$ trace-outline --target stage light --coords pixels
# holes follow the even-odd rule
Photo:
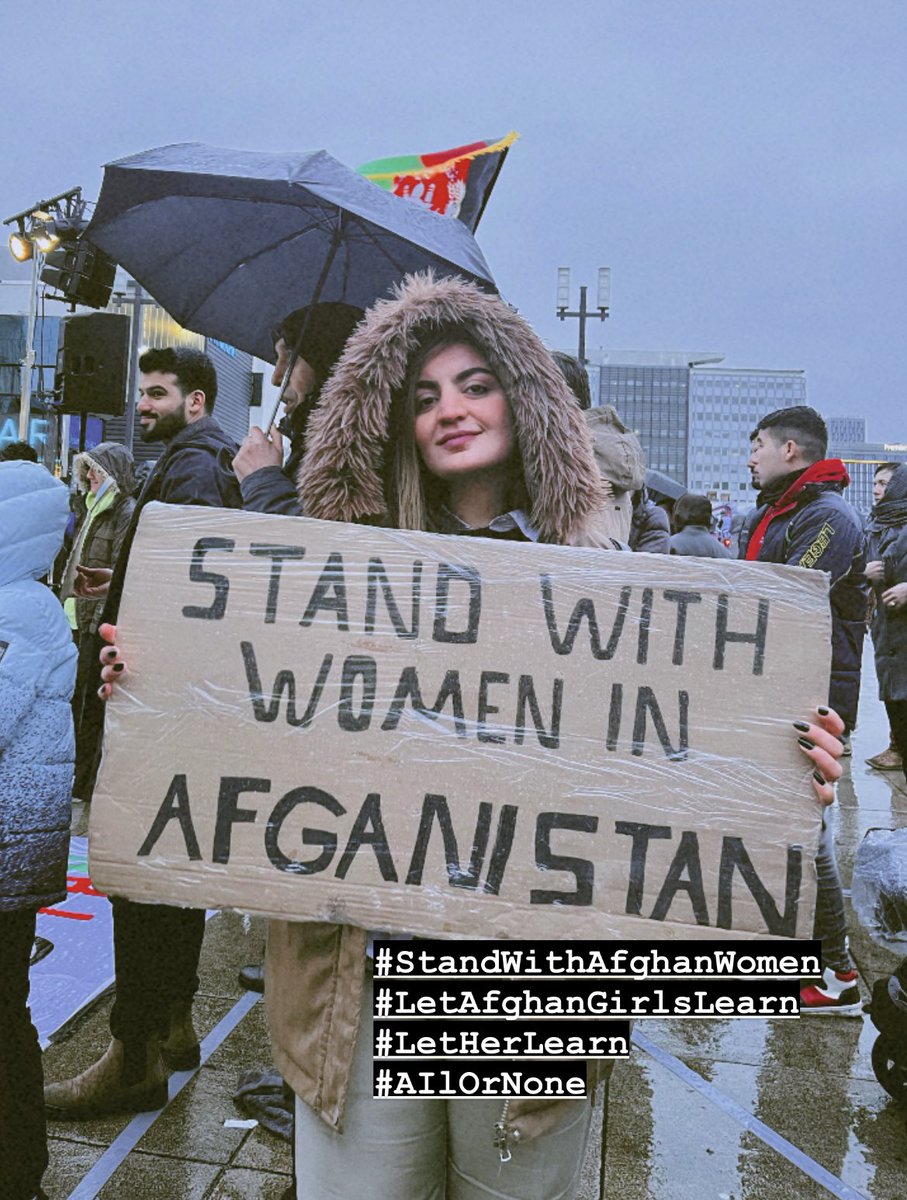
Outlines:
[[[41,252],[45,255],[55,248],[60,242],[60,236],[57,232],[52,221],[42,226],[35,228],[32,232],[32,236],[34,243]]]
[[[22,262],[27,261],[33,257],[34,247],[31,241],[25,233],[23,228],[10,234],[9,239],[9,248],[12,255],[17,261]]]

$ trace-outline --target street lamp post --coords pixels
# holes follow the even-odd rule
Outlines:
[[[577,318],[579,322],[578,347],[578,359],[582,365],[586,367],[586,323],[589,318],[596,316],[603,322],[610,315],[610,267],[600,267],[598,271],[598,286],[597,313],[590,311],[587,306],[587,288],[584,284],[580,288],[580,299],[579,310],[569,311],[570,289],[570,268],[561,266],[558,270],[557,297],[557,315],[562,321],[568,317]]]
[[[37,311],[37,295],[41,254],[35,253],[32,258],[32,271],[29,290],[29,309],[26,328],[25,351],[20,370],[19,440],[28,442],[29,436],[32,374],[35,362],[35,350],[34,346]]]

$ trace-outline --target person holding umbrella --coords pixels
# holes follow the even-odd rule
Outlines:
[[[244,510],[283,515],[302,515],[296,480],[305,449],[308,422],[323,387],[334,368],[350,335],[363,316],[363,309],[339,302],[323,302],[310,309],[305,307],[291,312],[272,331],[275,361],[271,384],[280,388],[285,415],[270,438],[262,429],[253,426],[232,461],[232,470],[239,481]],[[264,970],[260,962],[242,967],[238,976],[243,986],[261,992],[264,988]],[[284,463],[283,435],[290,439],[290,453]]]
[[[307,323],[308,308],[298,309],[286,316],[273,330],[275,364],[272,380],[274,386],[281,387],[285,416],[269,439],[266,432],[254,426],[233,459],[232,468],[240,483],[244,510],[289,515],[300,515],[296,477],[305,449],[307,424],[322,388],[337,362],[349,336],[363,316],[363,311],[355,306],[337,302],[323,302],[315,306]],[[283,435],[290,439],[290,453],[284,464]]]

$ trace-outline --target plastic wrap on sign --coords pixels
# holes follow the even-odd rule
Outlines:
[[[767,565],[444,536],[295,518],[151,504],[145,509],[130,556],[117,639],[129,669],[107,706],[104,755],[91,815],[91,869],[98,888],[135,899],[346,923],[387,931],[514,938],[809,936],[812,928],[814,857],[821,817],[790,722],[826,702],[830,654],[827,579],[821,572]]]
[[[907,946],[907,827],[893,830],[879,829],[869,830],[858,848],[852,880],[852,904],[860,922],[877,942],[889,948],[904,950]]]

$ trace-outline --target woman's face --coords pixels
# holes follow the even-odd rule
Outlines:
[[[93,468],[89,468],[87,472],[87,478],[90,492],[94,494],[98,491],[102,481],[101,475]]]
[[[484,473],[505,467],[513,452],[515,441],[509,406],[501,384],[482,356],[468,344],[442,346],[428,354],[419,372],[414,391],[414,436],[421,459],[430,473],[440,479],[462,479],[473,473]]]
[[[873,487],[873,494],[874,502],[878,503],[884,496],[889,483],[893,474],[893,470],[889,469],[885,469],[877,472],[874,478]]]

